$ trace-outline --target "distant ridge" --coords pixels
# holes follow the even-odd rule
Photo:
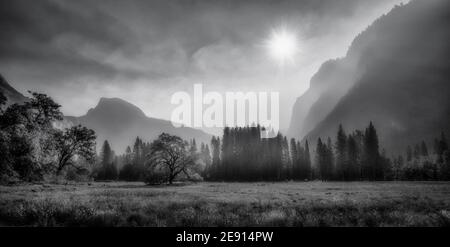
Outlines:
[[[163,132],[179,136],[187,140],[195,138],[198,143],[202,142],[209,143],[212,136],[200,130],[185,127],[175,128],[170,121],[147,117],[141,109],[134,105],[120,98],[101,98],[96,106],[88,111],[85,116],[77,117],[66,117],[66,120],[74,124],[81,124],[96,131],[97,135],[97,145],[99,149],[104,140],[108,140],[112,147],[116,153],[124,153],[127,146],[132,146],[137,136],[146,141],[150,141],[154,139]]]

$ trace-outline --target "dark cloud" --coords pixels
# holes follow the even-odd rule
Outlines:
[[[190,56],[206,45],[225,39],[237,44],[253,42],[267,26],[283,19],[298,21],[309,19],[303,31],[308,38],[329,31],[336,19],[347,18],[353,15],[354,11],[362,7],[371,7],[373,1],[363,0],[313,0],[291,1],[258,0],[246,1],[234,0],[224,1],[220,0],[206,1],[195,0],[189,1],[180,0],[176,1],[141,1],[137,0],[123,1],[63,1],[41,0],[37,1],[19,0],[2,0],[0,4],[0,28],[2,32],[0,43],[1,62],[35,62],[56,69],[55,74],[76,74],[80,73],[106,75],[117,73],[113,67],[94,58],[80,54],[77,50],[82,46],[89,46],[97,52],[110,53],[122,48],[125,55],[137,55],[144,44],[159,44],[168,40],[173,40]],[[69,71],[63,71],[67,67]]]
[[[127,33],[127,28],[123,26],[114,18],[105,14],[98,9],[78,8],[74,6],[65,6],[60,2],[45,0],[34,1],[18,0],[0,1],[0,29],[2,33],[2,39],[0,39],[0,55],[2,63],[12,62],[17,66],[34,67],[48,74],[52,79],[83,74],[102,75],[109,75],[117,72],[112,67],[103,64],[78,52],[80,48],[87,45],[98,51],[109,52],[124,46],[127,42],[122,36]]]
[[[159,93],[158,97],[165,99],[170,98],[170,92],[188,88],[194,83],[206,83],[231,90],[236,86],[244,89],[256,86],[278,89],[277,81],[270,82],[275,73],[259,47],[273,29],[281,25],[287,25],[301,36],[302,54],[301,61],[291,74],[285,76],[283,88],[290,88],[288,97],[282,97],[292,102],[308,84],[309,78],[324,60],[344,54],[353,37],[374,19],[402,0],[176,0],[32,0],[0,0],[0,72],[21,90],[36,89],[50,93],[58,100],[65,100],[64,109],[71,114],[79,114],[92,106],[92,102],[103,96],[122,97],[135,100],[146,90]],[[155,110],[163,112],[159,117],[167,117],[168,108],[163,106]],[[143,108],[165,103],[147,100]]]

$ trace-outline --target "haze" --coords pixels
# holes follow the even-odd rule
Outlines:
[[[281,102],[280,120],[282,130],[288,127],[293,103],[309,86],[309,80],[323,62],[329,59],[344,56],[353,38],[377,18],[388,11],[395,5],[407,1],[395,0],[356,0],[246,1],[138,1],[91,1],[45,0],[39,1],[7,0],[0,3],[0,28],[2,35],[0,42],[0,72],[22,93],[31,90],[45,92],[62,104],[64,114],[77,116],[82,115],[97,104],[100,97],[119,97],[140,107],[148,116],[169,119],[174,106],[170,104],[171,95],[178,91],[192,91],[194,83],[203,83],[205,91],[279,91]],[[284,28],[296,35],[298,50],[295,55],[294,62],[281,66],[269,56],[264,44],[275,29]]]

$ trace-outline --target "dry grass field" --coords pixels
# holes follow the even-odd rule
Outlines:
[[[47,184],[40,184],[13,186],[0,186],[0,225],[5,226],[290,226],[294,227],[303,226],[450,226],[450,183],[428,182],[361,182],[345,183],[323,182],[249,183],[208,183],[181,184],[170,186],[149,186],[139,183],[90,183],[61,185]]]

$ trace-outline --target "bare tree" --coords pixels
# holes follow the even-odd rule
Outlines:
[[[159,173],[162,177],[163,182],[167,182],[171,185],[175,178],[182,173],[183,173],[189,177],[189,171],[195,164],[197,157],[190,152],[188,143],[179,137],[170,135],[166,133],[162,133],[151,145],[151,150],[148,156],[148,165],[150,169],[150,173]]]

